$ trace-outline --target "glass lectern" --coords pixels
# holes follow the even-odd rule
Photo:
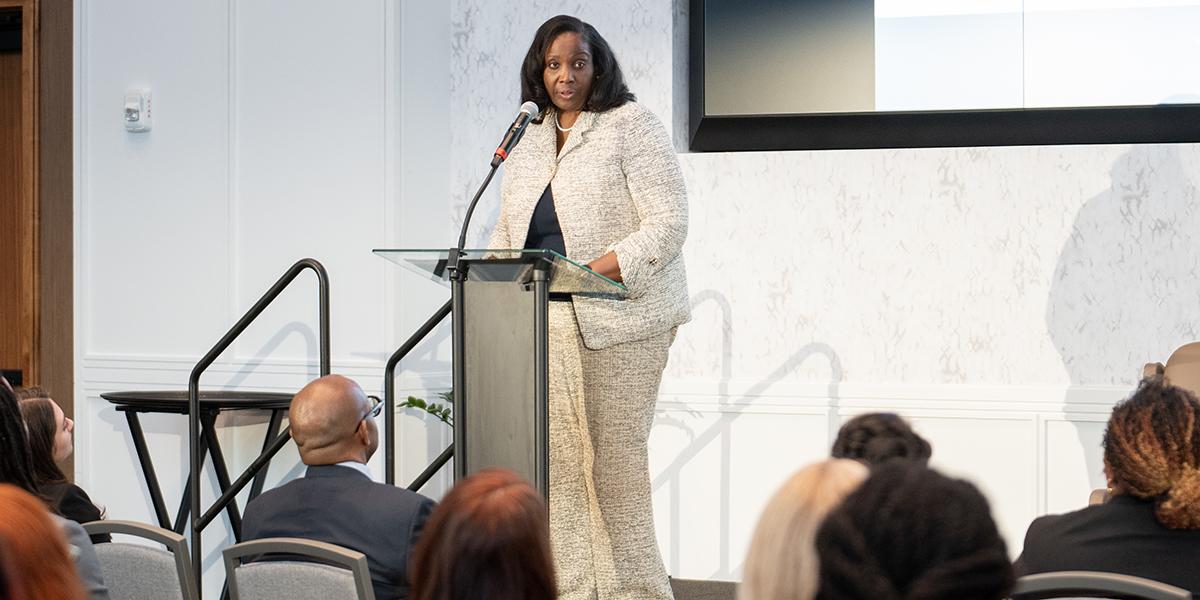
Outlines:
[[[454,459],[455,480],[486,467],[504,467],[516,471],[547,496],[549,483],[548,368],[548,304],[551,294],[621,298],[626,294],[625,287],[551,250],[463,249],[455,266],[450,259],[451,250],[415,249],[377,249],[374,253],[451,287],[453,327]]]

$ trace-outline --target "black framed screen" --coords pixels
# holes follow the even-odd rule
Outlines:
[[[1200,70],[1192,66],[1200,50],[1200,0],[832,0],[690,0],[690,148],[699,151],[775,150],[1052,144],[1182,142],[1200,141]]]

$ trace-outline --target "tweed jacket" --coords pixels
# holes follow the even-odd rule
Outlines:
[[[687,196],[680,168],[665,127],[651,112],[633,101],[604,113],[584,112],[579,115],[560,153],[556,151],[555,121],[548,114],[542,123],[530,123],[524,137],[504,164],[501,213],[489,244],[491,248],[523,248],[535,206],[549,183],[568,258],[585,264],[613,250],[629,294],[623,299],[575,296],[574,307],[584,345],[592,350],[648,338],[667,331],[690,320],[690,302],[681,250],[687,233]]]

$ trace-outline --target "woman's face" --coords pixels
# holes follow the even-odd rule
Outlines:
[[[56,402],[50,400],[54,412],[56,427],[54,438],[54,458],[55,462],[61,462],[70,456],[73,451],[73,442],[72,437],[74,424],[72,419],[66,417],[62,410]]]
[[[546,90],[552,102],[560,112],[574,112],[582,110],[589,97],[594,75],[594,70],[590,48],[578,33],[567,32],[559,35],[553,40],[545,56],[543,77]]]

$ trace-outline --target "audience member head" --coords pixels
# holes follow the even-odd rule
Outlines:
[[[301,459],[307,465],[327,465],[347,461],[366,463],[378,448],[378,429],[373,417],[379,413],[378,399],[369,398],[354,380],[338,375],[327,375],[311,382],[299,391],[293,399],[289,411],[290,432],[298,447]]]
[[[431,514],[411,559],[412,600],[554,600],[557,594],[548,527],[548,510],[541,496],[526,482],[509,470],[489,469],[481,471],[458,482]]]
[[[1134,394],[1114,407],[1103,440],[1105,468],[1114,494],[1127,494],[1140,499],[1154,502],[1156,517],[1161,524],[1172,529],[1200,529],[1200,402],[1188,391],[1165,383],[1160,377],[1143,380]]]
[[[795,473],[772,497],[760,517],[751,541],[738,594],[739,600],[811,600],[817,593],[819,571],[815,543],[816,533],[826,515],[848,494],[868,477],[868,468],[855,460],[831,459],[812,464]]]
[[[923,465],[927,463],[931,455],[931,445],[915,432],[903,418],[893,413],[869,413],[857,416],[846,422],[840,429],[831,451],[832,456],[836,458],[846,458],[860,461],[872,467],[896,459],[915,461]]]
[[[0,385],[0,458],[0,482],[14,485],[30,493],[40,496],[32,461],[30,448],[25,427],[15,394],[8,386]]]
[[[16,389],[21,414],[25,423],[35,477],[39,484],[66,481],[66,477],[57,464],[70,456],[73,451],[72,435],[74,424],[43,388],[37,387]]]
[[[62,530],[41,500],[16,486],[0,483],[0,547],[4,554],[3,558],[5,570],[3,584],[12,600],[74,600],[83,598],[84,594]]]
[[[869,478],[828,515],[817,536],[817,549],[820,560],[820,588],[817,597],[824,600],[956,600],[964,598],[987,600],[1006,598],[1014,583],[1014,574],[1004,543],[992,519],[987,501],[972,484],[942,475],[921,465],[900,460],[873,468]]]

